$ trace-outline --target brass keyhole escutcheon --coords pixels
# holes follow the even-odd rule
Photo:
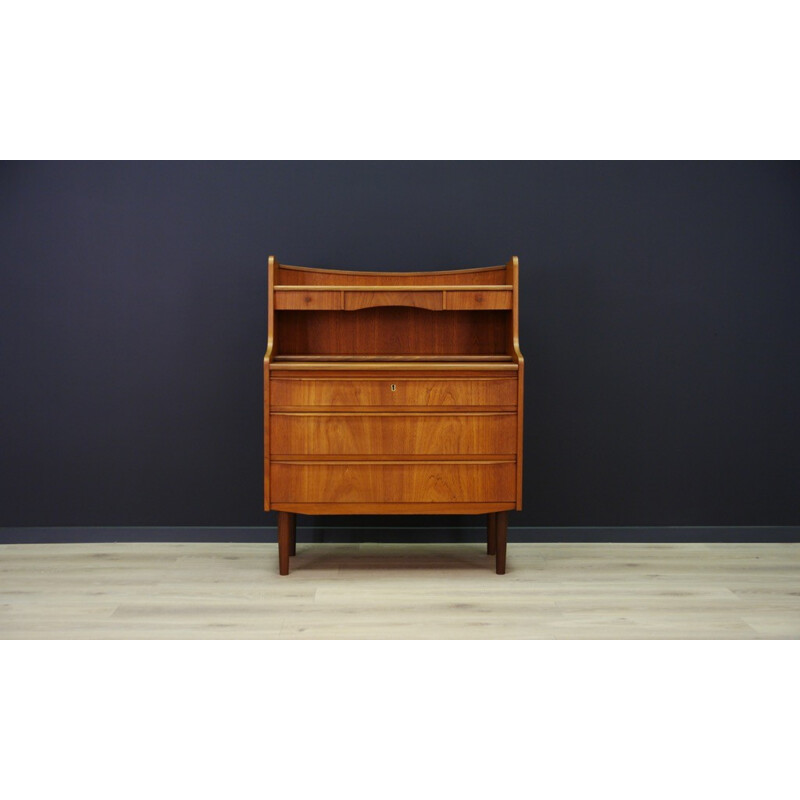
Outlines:
[[[396,384],[391,384],[391,391],[396,391]]]

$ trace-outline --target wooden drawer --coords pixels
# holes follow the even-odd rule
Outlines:
[[[270,383],[270,401],[273,409],[315,407],[351,407],[372,406],[395,407],[404,406],[446,407],[506,407],[515,408],[517,400],[517,378],[467,378],[463,379],[407,378],[400,376],[390,376],[385,378],[326,379],[322,378],[271,378]]]
[[[445,305],[446,310],[478,310],[482,309],[493,310],[507,310],[512,308],[512,291],[500,291],[482,290],[480,291],[454,291],[446,292]]]
[[[347,456],[370,455],[429,455],[514,454],[516,450],[517,414],[395,414],[270,414],[270,450],[272,455],[332,455]]]
[[[343,306],[342,293],[338,291],[303,290],[305,291],[275,291],[275,310],[341,310]]]
[[[355,310],[366,308],[385,306],[400,306],[422,308],[430,310],[443,310],[443,293],[439,291],[381,291],[377,292],[359,291],[346,291],[344,295],[344,304],[345,310]]]
[[[292,463],[273,461],[270,470],[271,499],[273,503],[401,503],[514,502],[516,469],[514,462],[498,463],[342,463]]]

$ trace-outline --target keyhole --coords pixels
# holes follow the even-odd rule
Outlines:
[[[391,384],[391,391],[396,391],[396,386],[395,384]]]

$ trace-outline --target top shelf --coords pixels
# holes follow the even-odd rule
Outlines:
[[[384,285],[334,286],[281,285],[274,287],[274,309],[279,310],[338,310],[348,311],[385,306],[399,306],[419,308],[436,311],[453,310],[512,310],[512,285],[497,284],[493,285],[468,285],[388,286]]]

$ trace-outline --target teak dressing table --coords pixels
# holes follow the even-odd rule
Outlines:
[[[495,557],[497,574],[505,573],[507,511],[522,508],[523,359],[518,343],[518,259],[514,256],[506,265],[477,269],[398,273],[316,269],[283,265],[270,255],[268,267],[268,339],[264,365],[264,508],[278,510],[279,574],[288,575],[290,556],[295,554],[296,514],[487,514],[487,552]]]

